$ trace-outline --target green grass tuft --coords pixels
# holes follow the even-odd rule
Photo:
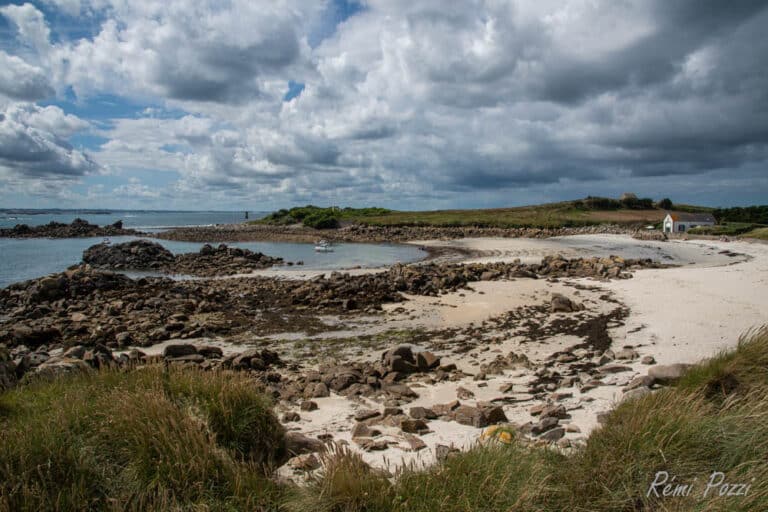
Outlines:
[[[127,373],[105,372],[36,383],[0,395],[0,510],[186,510],[192,508],[227,510],[263,509],[271,506],[277,489],[268,479],[269,465],[282,451],[282,428],[272,413],[269,402],[245,378],[231,375],[172,370],[165,375],[160,368],[150,368]]]
[[[768,240],[768,226],[763,228],[758,228],[744,234],[743,236],[749,238],[753,238],[763,240]]]

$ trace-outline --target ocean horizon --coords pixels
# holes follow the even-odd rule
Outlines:
[[[267,215],[267,211],[248,211],[248,219],[245,218],[245,210],[233,211],[199,210],[141,210],[119,209],[68,209],[46,208],[37,209],[31,208],[0,208],[0,228],[9,228],[19,224],[26,224],[30,226],[44,225],[51,222],[70,223],[76,218],[80,218],[93,224],[108,225],[121,220],[126,228],[143,229],[156,229],[187,226],[197,226],[238,223],[247,220],[257,219]]]

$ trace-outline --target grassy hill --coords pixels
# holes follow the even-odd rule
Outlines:
[[[660,223],[666,211],[656,205],[649,199],[636,199],[622,200],[594,197],[578,200],[508,208],[423,211],[398,211],[379,208],[367,208],[361,209],[332,207],[326,208],[311,206],[280,210],[256,222],[270,224],[288,224],[300,222],[309,227],[333,228],[350,222],[382,226],[445,226],[514,227],[570,227],[610,223],[634,225]],[[688,205],[674,205],[674,209],[682,211],[710,211],[713,209]]]

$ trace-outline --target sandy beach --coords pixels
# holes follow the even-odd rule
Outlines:
[[[645,375],[652,365],[640,363],[643,356],[652,356],[655,364],[694,363],[736,345],[736,335],[768,322],[768,245],[759,243],[683,240],[653,243],[637,241],[622,235],[590,235],[546,240],[514,239],[469,239],[450,241],[418,241],[423,245],[457,246],[483,255],[468,261],[485,263],[521,260],[533,261],[554,253],[570,258],[598,255],[613,251],[659,257],[680,265],[675,268],[638,270],[631,279],[600,282],[593,279],[576,278],[556,280],[508,280],[473,283],[472,290],[432,297],[409,297],[409,302],[385,306],[384,324],[393,329],[458,330],[485,325],[482,341],[463,353],[432,348],[443,360],[452,362],[469,375],[457,381],[434,383],[424,382],[414,387],[420,397],[402,407],[405,413],[412,407],[429,407],[450,402],[468,390],[461,404],[501,403],[508,421],[517,425],[536,420],[529,412],[536,404],[563,404],[567,412],[565,439],[577,443],[598,426],[598,414],[608,410],[624,396],[623,387],[638,376]],[[609,376],[593,389],[560,388],[544,396],[527,393],[529,385],[550,356],[580,343],[579,337],[556,335],[534,343],[510,329],[488,327],[488,322],[520,307],[546,305],[555,292],[578,299],[592,315],[607,311],[618,302],[630,310],[623,324],[608,328],[614,354],[629,346],[638,356],[620,363],[629,369]],[[431,432],[420,436],[429,449],[412,452],[396,426],[379,428],[392,445],[382,451],[362,451],[364,458],[375,466],[393,468],[403,463],[430,464],[439,444],[465,449],[478,441],[483,429],[436,419],[428,424]],[[350,432],[357,410],[381,408],[383,404],[364,399],[351,400],[334,395],[317,399],[318,410],[300,413],[302,419],[289,427],[312,436],[330,434],[356,448]],[[532,366],[505,370],[500,374],[476,379],[481,366],[510,351],[527,356]],[[499,391],[511,383],[511,393]],[[608,293],[612,302],[604,301]],[[367,356],[378,357],[378,351]]]
[[[152,276],[134,279],[84,266],[4,291],[9,314],[7,336],[36,348],[25,357],[36,360],[34,372],[78,367],[87,356],[93,365],[165,364],[246,371],[275,398],[275,410],[288,431],[313,439],[346,444],[372,465],[392,470],[404,464],[432,464],[445,450],[465,450],[479,441],[489,425],[504,425],[533,443],[579,446],[600,423],[600,416],[626,398],[660,388],[648,371],[664,365],[695,363],[736,345],[739,335],[768,322],[768,244],[742,241],[688,240],[651,241],[604,233],[544,238],[470,238],[419,240],[409,242],[440,256],[409,264],[330,271],[281,265],[222,276],[201,267],[208,276],[185,281]],[[42,314],[35,304],[69,291],[83,295],[57,315]],[[217,265],[239,263],[239,253],[221,249]],[[101,353],[75,347],[86,334]],[[303,474],[292,465],[283,466],[282,475],[293,478]],[[150,255],[161,250],[151,244],[143,243]],[[60,339],[41,347],[38,338]]]

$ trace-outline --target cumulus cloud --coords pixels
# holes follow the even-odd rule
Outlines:
[[[217,201],[227,197],[288,203],[310,200],[421,206],[426,198],[494,203],[534,197],[560,199],[582,191],[619,192],[629,187],[648,195],[667,195],[665,184],[698,177],[719,185],[705,188],[711,203],[731,189],[734,194],[766,185],[758,178],[768,159],[768,77],[764,63],[768,58],[768,8],[764,2],[634,1],[479,0],[448,2],[437,0],[368,0],[332,29],[318,27],[341,12],[334,1],[185,1],[49,0],[51,8],[99,22],[93,35],[69,41],[52,37],[42,13],[28,4],[0,9],[18,28],[18,36],[38,56],[0,54],[0,92],[9,98],[33,100],[70,87],[82,103],[101,93],[122,95],[175,115],[113,119],[96,131],[105,140],[92,157],[115,173],[137,170],[175,173],[179,181],[166,193]],[[289,82],[304,85],[283,102]],[[137,183],[116,193],[140,195]],[[69,135],[46,128],[65,144]]]
[[[0,8],[0,14],[4,16],[12,22],[16,27],[18,31],[18,35],[22,42],[30,46],[40,52],[46,52],[49,48],[50,30],[45,20],[42,12],[30,3],[25,3],[21,5],[7,5]]]
[[[214,0],[173,1],[113,2],[109,6],[90,5],[88,9],[108,16],[93,39],[84,38],[73,43],[56,46],[57,74],[80,94],[85,95],[107,88],[126,94],[142,96],[150,93],[166,99],[187,102],[240,104],[260,100],[266,93],[264,84],[279,74],[299,72],[309,64],[309,50],[303,28],[317,8],[308,1],[303,5],[290,1],[283,2],[234,0],[223,4]]]
[[[52,106],[40,107],[29,104],[13,104],[0,112],[0,176],[13,182],[26,181],[38,183],[48,181],[70,181],[91,173],[99,172],[99,167],[87,153],[75,149],[66,141],[70,136],[88,126],[86,122],[74,116],[65,114],[60,108]]]
[[[20,58],[0,51],[0,94],[14,100],[33,101],[52,96],[54,92],[43,69],[29,64]]]

